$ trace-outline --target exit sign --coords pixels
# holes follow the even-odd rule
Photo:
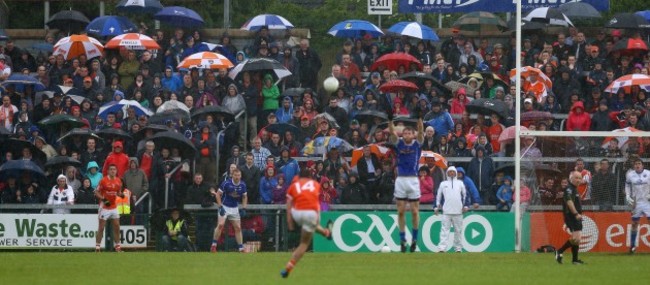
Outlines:
[[[391,0],[368,0],[368,14],[371,15],[392,15],[393,1]]]

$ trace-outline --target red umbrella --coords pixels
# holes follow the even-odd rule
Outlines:
[[[379,90],[382,92],[387,93],[396,93],[401,90],[408,92],[415,92],[419,90],[419,89],[416,84],[415,84],[411,82],[399,79],[395,79],[388,82],[380,86]]]
[[[105,47],[108,49],[114,49],[122,47],[131,50],[146,50],[161,49],[157,42],[151,38],[145,35],[137,33],[128,33],[117,36],[113,38],[108,42],[107,42]]]
[[[614,45],[612,51],[619,51],[623,53],[633,53],[641,51],[648,51],[648,46],[646,42],[640,39],[628,38],[620,40]]]
[[[65,59],[69,60],[77,57],[81,55],[85,55],[89,59],[101,56],[104,48],[100,42],[94,38],[90,37],[86,35],[76,35],[76,34],[61,39],[54,45],[53,50],[53,55],[63,55]]]
[[[371,153],[375,154],[376,155],[378,159],[382,160],[389,157],[391,149],[382,145],[376,144],[369,144],[370,149]],[[365,147],[359,147],[361,148],[357,148],[352,151],[351,166],[353,167],[357,165],[358,161],[363,157],[363,148]]]
[[[422,70],[423,66],[421,62],[416,58],[409,54],[401,52],[397,53],[390,53],[382,56],[377,59],[370,69],[373,71],[377,70],[380,66],[384,66],[387,69],[393,71],[397,71],[400,66],[404,66],[405,70],[408,71],[411,64],[416,64],[418,70]]]
[[[629,93],[631,89],[631,86],[638,86],[642,89],[646,91],[650,91],[650,76],[642,74],[629,74],[618,78],[612,82],[606,87],[604,91],[610,93],[616,94],[620,88],[622,88]]]
[[[516,136],[516,132],[515,126],[511,126],[502,131],[502,132],[499,136],[498,141],[502,143],[505,142],[509,142],[513,140]],[[520,130],[522,131],[526,131],[529,129],[521,125]]]
[[[448,165],[447,159],[445,158],[441,155],[432,151],[422,151],[421,156],[419,160],[419,164],[426,164],[426,159],[429,158],[434,158],[435,160],[435,165],[443,169],[446,169]]]

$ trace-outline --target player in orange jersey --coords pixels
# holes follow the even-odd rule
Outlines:
[[[300,244],[292,254],[292,258],[287,264],[284,270],[281,271],[281,277],[287,278],[292,269],[305,253],[312,241],[314,231],[331,240],[331,234],[332,221],[328,221],[326,229],[319,225],[320,219],[320,209],[319,196],[321,189],[321,185],[315,180],[311,179],[311,171],[305,167],[300,173],[299,178],[294,180],[287,190],[287,215],[288,229],[293,232],[294,226],[294,222],[301,227],[301,233]]]
[[[116,197],[124,198],[122,180],[116,176],[117,172],[117,165],[112,164],[108,166],[108,175],[102,178],[95,193],[96,198],[100,201],[100,205],[98,217],[99,219],[99,224],[98,231],[96,235],[96,244],[95,251],[100,253],[100,245],[107,220],[112,220],[114,247],[116,252],[121,252],[120,237],[120,226],[119,215],[116,203]]]

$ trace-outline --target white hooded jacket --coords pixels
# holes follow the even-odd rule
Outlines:
[[[449,174],[447,180],[441,183],[438,190],[438,194],[436,198],[436,208],[440,209],[441,205],[444,214],[463,214],[464,203],[466,200],[466,189],[464,185],[463,181],[458,181],[456,177],[449,177]],[[452,166],[447,169],[447,173],[452,171],[457,172],[455,167]]]

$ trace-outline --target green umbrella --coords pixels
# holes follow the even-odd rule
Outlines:
[[[79,128],[86,127],[86,124],[78,118],[65,114],[55,115],[49,116],[41,120],[37,124],[44,128],[56,126],[60,124],[68,124],[72,128]]]
[[[484,12],[474,12],[468,13],[462,16],[456,21],[451,25],[456,28],[457,28],[465,34],[471,35],[488,33],[497,32],[503,32],[508,30],[507,23],[494,14],[488,12]]]

